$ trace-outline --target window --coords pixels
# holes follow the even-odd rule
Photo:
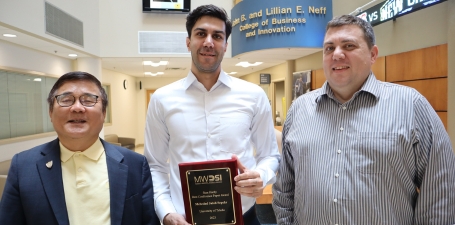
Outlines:
[[[110,96],[110,85],[106,84],[103,84],[102,87],[104,88],[108,98],[108,103],[109,101],[108,107],[106,109],[106,116],[104,121],[105,125],[108,125],[112,123],[111,116],[111,104],[112,104]]]
[[[5,139],[41,133],[54,131],[53,127],[48,114],[49,108],[48,104],[46,100],[49,92],[57,80],[57,78],[48,77],[24,74],[10,71],[0,70],[0,128],[0,140]]]

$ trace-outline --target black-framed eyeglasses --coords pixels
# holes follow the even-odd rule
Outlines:
[[[72,106],[75,102],[76,101],[76,97],[70,94],[62,94],[60,95],[56,95],[55,97],[58,104],[62,107],[68,107]],[[84,94],[80,96],[79,97],[79,101],[83,106],[88,107],[93,107],[98,101],[99,96],[90,94]]]

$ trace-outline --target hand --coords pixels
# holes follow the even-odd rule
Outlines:
[[[263,182],[258,172],[247,169],[238,159],[236,155],[232,155],[232,159],[237,159],[238,169],[239,167],[240,173],[240,174],[235,177],[234,176],[234,181],[236,181],[236,185],[234,188],[239,194],[250,197],[254,197],[256,198],[262,195],[264,187],[263,186]]]
[[[192,225],[188,223],[187,223],[184,217],[181,215],[177,213],[169,213],[164,217],[163,222],[164,225]]]

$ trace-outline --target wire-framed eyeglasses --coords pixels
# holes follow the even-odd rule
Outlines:
[[[60,95],[56,95],[55,97],[58,104],[62,107],[68,107],[72,106],[75,102],[76,101],[76,97],[70,94],[62,94]],[[84,94],[80,96],[79,97],[79,101],[83,106],[88,107],[93,107],[98,101],[99,96],[90,94]]]

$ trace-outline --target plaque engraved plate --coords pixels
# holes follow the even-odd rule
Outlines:
[[[179,164],[182,187],[182,191],[184,200],[186,217],[187,222],[195,225],[214,224],[225,225],[223,224],[243,225],[243,220],[240,196],[234,189],[234,183],[233,179],[237,174],[237,164],[236,160],[218,160],[216,161],[211,161],[188,163],[183,163]]]

